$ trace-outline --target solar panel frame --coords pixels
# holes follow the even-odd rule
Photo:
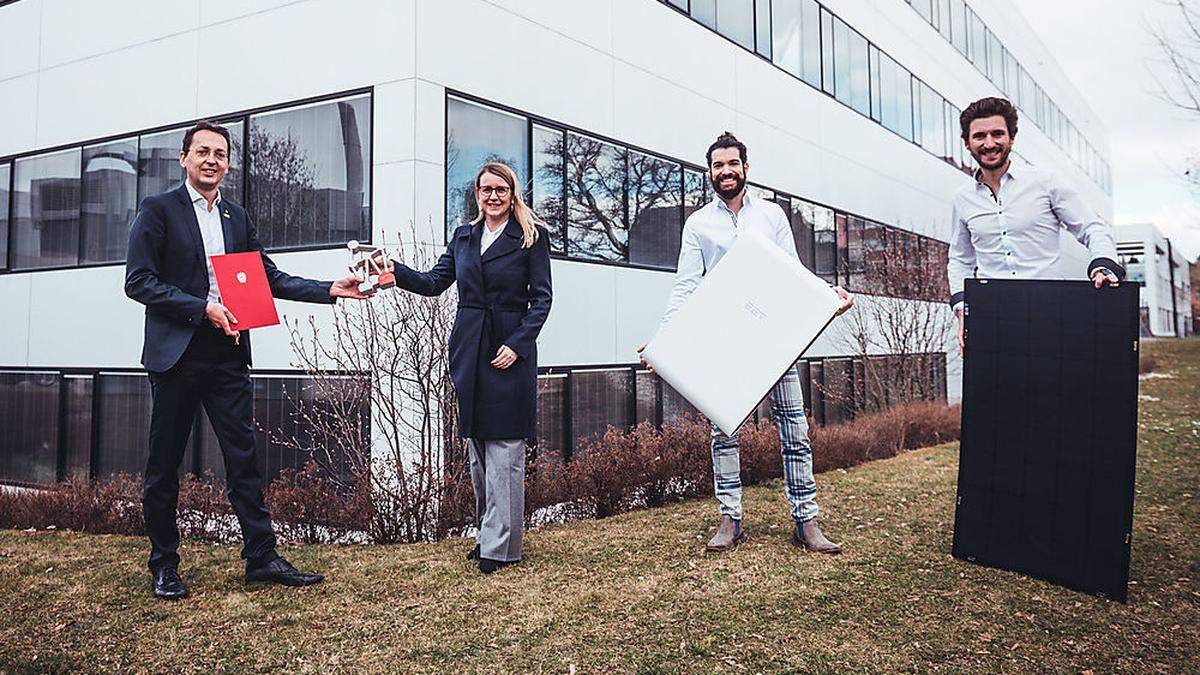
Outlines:
[[[1087,281],[971,279],[966,282],[964,308],[967,349],[964,355],[962,429],[953,547],[955,558],[1022,573],[1073,589],[1126,602],[1127,596],[1135,478],[1139,338],[1137,285],[1129,283],[1096,289]]]

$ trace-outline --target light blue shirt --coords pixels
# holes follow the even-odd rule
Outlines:
[[[993,196],[991,188],[976,177],[957,191],[953,201],[950,246],[947,270],[952,304],[956,309],[961,304],[965,279],[970,277],[991,278],[1061,278],[1062,274],[1055,268],[1061,256],[1060,229],[1064,228],[1089,250],[1092,260],[1088,272],[1094,267],[1117,267],[1117,254],[1111,227],[1087,206],[1074,188],[1054,174],[1014,159],[1001,179],[999,194]]]
[[[715,266],[732,246],[742,231],[755,230],[774,242],[795,259],[799,259],[789,221],[782,208],[773,202],[753,197],[746,190],[743,194],[743,206],[736,216],[721,199],[716,198],[690,215],[684,224],[676,276],[660,326],[665,326],[699,284],[703,276]]]

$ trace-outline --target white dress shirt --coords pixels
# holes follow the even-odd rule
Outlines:
[[[481,236],[480,251],[481,256],[504,231],[507,226],[507,221],[499,226],[494,232],[487,225],[486,221],[482,221],[483,232]]]
[[[792,257],[799,260],[790,224],[781,207],[773,202],[752,197],[748,191],[743,193],[743,206],[736,216],[721,199],[716,198],[690,215],[684,225],[675,281],[660,326],[665,326],[699,284],[704,274],[713,269],[734,243],[742,231],[755,230],[777,244]]]
[[[1089,250],[1092,260],[1086,273],[1102,267],[1121,274],[1111,227],[1102,221],[1069,184],[1052,173],[1013,159],[1006,173],[1001,177],[999,194],[993,195],[991,188],[979,179],[980,173],[956,193],[953,203],[949,256],[947,269],[952,306],[957,310],[963,299],[964,280],[969,277],[992,278],[1062,278],[1055,268],[1061,255],[1060,229],[1064,228]]]
[[[220,298],[214,270],[209,256],[225,255],[225,246],[222,222],[222,211],[219,207],[221,200],[219,190],[210,210],[204,196],[185,181],[197,219],[205,251],[205,259],[209,280],[209,286],[207,298],[208,302],[220,302]]]

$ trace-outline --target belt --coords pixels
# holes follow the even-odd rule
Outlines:
[[[468,309],[481,310],[484,314],[480,337],[482,342],[486,343],[490,353],[500,349],[492,334],[493,313],[497,310],[507,310],[523,312],[528,310],[528,304],[506,303],[488,303],[484,304],[459,302],[458,309]]]
[[[508,303],[487,303],[485,304],[461,302],[456,306],[460,309],[472,309],[481,310],[489,313],[496,310],[517,311],[525,312],[528,308],[528,304]]]

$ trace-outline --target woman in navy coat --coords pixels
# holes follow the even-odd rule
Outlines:
[[[481,572],[489,573],[520,560],[524,513],[525,439],[535,437],[537,385],[536,339],[549,313],[552,297],[548,232],[520,195],[516,173],[504,163],[488,163],[475,176],[475,194],[480,213],[473,222],[455,229],[445,252],[429,272],[419,272],[394,262],[397,286],[427,296],[439,295],[457,281],[458,309],[449,342],[449,363],[458,401],[460,434],[468,440],[472,481],[476,499],[477,545],[468,558],[478,558]]]

